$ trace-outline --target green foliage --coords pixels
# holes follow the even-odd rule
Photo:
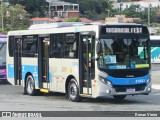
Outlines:
[[[140,5],[136,5],[132,4],[131,6],[123,11],[123,14],[125,14],[127,18],[128,17],[140,17],[141,16],[140,13],[142,13],[138,11],[141,11],[141,6]]]
[[[80,8],[80,17],[86,17],[93,20],[101,19],[105,19],[108,15],[111,17],[118,14],[120,15],[121,14],[126,15],[126,17],[132,17],[141,18],[141,20],[137,23],[147,24],[148,20],[148,11],[142,11],[141,8],[143,8],[139,5],[132,5],[128,8],[122,11],[123,10],[114,9],[110,1],[108,0],[62,0],[62,1],[79,4]],[[45,11],[48,11],[48,3],[45,1],[47,0],[9,0],[10,4],[16,6],[10,6],[7,8],[3,8],[4,11],[7,11],[4,9],[9,9],[11,16],[7,17],[4,18],[5,30],[26,29],[29,24],[28,20],[29,18],[38,17],[46,17]],[[157,16],[157,14],[160,9],[160,8],[155,8],[154,10],[150,11],[150,16],[151,26],[152,24],[153,23],[160,22],[160,15]],[[16,8],[22,10],[15,10],[14,7],[17,7],[16,4],[20,4],[25,7],[21,8]],[[77,18],[71,18],[66,21],[81,21]],[[132,1],[134,0],[118,0],[118,2],[127,2]],[[19,17],[20,15],[24,16],[26,17]],[[8,14],[4,12],[4,15]],[[26,12],[24,12],[25,9]],[[22,13],[23,10],[24,13]],[[14,10],[14,14],[13,12]]]
[[[84,11],[84,13],[82,17],[91,18],[91,19],[95,17],[95,12],[94,12],[87,10],[88,11]]]
[[[148,20],[148,10],[142,11],[141,7],[142,8],[140,5],[133,5],[133,3],[130,7],[122,11],[119,11],[118,14],[122,14],[127,16],[125,17],[132,18],[141,18],[140,22],[139,20],[138,23],[144,24],[147,24]],[[157,22],[158,18],[157,14],[159,10],[160,9],[155,7],[153,11],[152,9],[150,12],[150,21],[151,23],[158,22],[158,20]]]
[[[68,22],[81,22],[81,20],[77,17],[73,18],[69,18],[65,21]]]
[[[27,29],[29,25],[29,14],[24,10],[24,6],[17,4],[14,6],[5,6],[5,4],[3,4],[3,10],[2,8],[3,17],[4,25],[3,23],[4,30],[3,29],[2,32],[4,31],[4,33],[8,32],[6,31],[14,30]],[[1,24],[2,27],[2,20],[0,24]],[[0,11],[1,13],[1,8]]]
[[[10,28],[12,30],[16,30],[20,28],[25,25],[27,25],[29,20],[27,16],[28,15],[26,11],[25,11],[23,6],[18,4],[14,5],[16,6],[9,6],[8,11],[10,15],[9,16],[8,18],[7,16],[7,24],[6,22],[7,26],[6,27]]]
[[[97,19],[105,18],[107,14],[106,10],[110,10],[110,11],[114,10],[112,8],[111,2],[110,2],[107,0],[64,0],[65,2],[78,3],[80,7],[80,13],[81,15],[79,16],[84,17],[86,17],[92,19]],[[103,15],[105,16],[102,16]],[[100,18],[99,17],[100,15]]]
[[[2,29],[1,27],[0,29],[0,33],[7,34],[7,31]]]
[[[20,4],[23,6],[25,6],[25,10],[32,16],[30,17],[37,17],[37,15],[40,16],[44,17],[45,15],[44,11],[46,8],[47,2],[44,0],[9,0],[9,3],[13,5]]]
[[[80,8],[80,16],[82,17],[86,17],[92,19],[98,19],[105,18],[107,14],[106,10],[110,10],[110,13],[112,13],[112,6],[110,1],[108,0],[63,0],[66,2],[76,3],[79,4]],[[48,3],[47,4],[46,0],[9,0],[9,1],[11,5],[22,4],[20,5],[25,6],[25,10],[29,13],[31,18],[34,17],[46,17],[45,11],[48,11],[48,7],[47,9]],[[100,16],[100,18],[96,17],[99,16]],[[102,16],[103,15],[105,16]]]

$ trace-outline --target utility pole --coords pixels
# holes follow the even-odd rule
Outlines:
[[[49,18],[51,18],[51,8],[50,10],[51,4],[50,6],[51,2],[49,2]]]
[[[106,10],[108,11],[108,19],[110,15],[109,14],[110,10]]]
[[[150,31],[150,5],[149,0],[148,1],[148,23],[149,33]]]
[[[3,0],[1,0],[1,23],[2,27],[1,25],[2,29],[3,30],[4,30],[4,26],[3,15]]]

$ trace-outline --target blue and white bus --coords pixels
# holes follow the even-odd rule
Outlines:
[[[143,94],[147,95],[151,92],[150,65],[150,41],[148,28],[146,26],[138,24],[95,24],[75,23],[62,22],[58,23],[54,23],[46,25],[37,25],[31,26],[29,30],[15,31],[11,31],[8,33],[7,58],[7,67],[8,81],[14,85],[23,85],[25,94],[34,95],[43,92],[57,92],[66,93],[70,100],[74,102],[82,100],[83,97],[97,98],[98,97],[112,96],[116,99],[123,99],[128,95],[136,95]]]

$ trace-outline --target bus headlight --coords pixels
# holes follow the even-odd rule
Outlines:
[[[151,78],[147,79],[147,86],[149,84],[151,80],[149,79]]]
[[[99,75],[99,80],[104,84],[110,87],[112,87],[112,83],[109,81],[105,79],[107,78],[104,78],[100,76]]]
[[[107,81],[107,85],[111,87],[112,87],[112,83],[109,81]]]

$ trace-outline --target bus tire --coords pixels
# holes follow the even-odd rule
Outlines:
[[[69,99],[73,102],[80,102],[82,99],[79,94],[79,89],[77,83],[75,79],[71,79],[68,85],[68,95]]]
[[[126,95],[114,95],[113,97],[117,100],[122,100],[126,98]]]
[[[34,79],[32,75],[28,75],[26,79],[26,90],[27,94],[32,96],[36,95],[35,84],[35,83]]]

